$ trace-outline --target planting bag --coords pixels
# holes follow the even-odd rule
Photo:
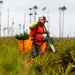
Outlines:
[[[43,42],[42,47],[41,45],[42,54],[44,54],[47,46],[47,42]]]
[[[18,40],[18,42],[19,48],[22,53],[27,53],[31,50],[33,41],[32,42],[31,38],[30,38],[26,40]],[[41,47],[42,52],[41,50],[42,54],[44,54],[47,46],[47,42],[43,42],[42,46]]]
[[[18,42],[19,48],[22,53],[25,53],[23,52],[28,53],[31,49],[32,45],[32,41],[30,37],[29,39],[25,40],[18,40]]]

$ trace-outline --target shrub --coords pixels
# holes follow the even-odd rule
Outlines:
[[[16,39],[20,40],[24,40],[28,39],[29,35],[25,32],[26,33],[14,36],[16,37]]]

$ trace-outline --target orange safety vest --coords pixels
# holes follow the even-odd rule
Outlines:
[[[36,44],[40,46],[44,43],[40,40],[43,40],[43,36],[44,30],[43,25],[36,25],[38,26],[34,26],[34,28],[30,28],[30,37],[34,37],[36,39],[34,40],[38,40],[34,42]]]

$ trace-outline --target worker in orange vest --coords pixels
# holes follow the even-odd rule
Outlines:
[[[40,54],[41,56],[41,47],[44,41],[43,38],[43,34],[47,32],[46,31],[44,27],[44,24],[47,22],[49,21],[47,21],[45,16],[41,16],[43,17],[39,17],[38,21],[31,24],[30,23],[29,29],[30,27],[30,32],[29,36],[32,38],[33,42],[33,48],[31,53],[32,57],[34,57]]]

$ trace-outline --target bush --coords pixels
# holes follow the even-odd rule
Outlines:
[[[14,36],[16,37],[16,39],[20,40],[24,40],[28,39],[29,35],[26,33],[18,35]]]

